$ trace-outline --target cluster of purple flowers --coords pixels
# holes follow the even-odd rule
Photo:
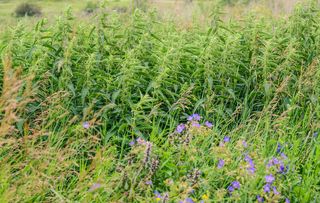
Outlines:
[[[288,169],[288,166],[285,166],[283,160],[287,160],[287,156],[283,153],[282,154],[281,152],[283,147],[278,143],[277,148],[277,153],[281,153],[280,155],[281,155],[281,159],[274,157],[272,159],[271,158],[267,164],[267,168],[276,167],[278,172],[278,173],[283,174],[287,173]],[[276,178],[275,177],[273,174],[269,174],[265,176],[265,181],[266,183],[263,188],[264,193],[268,194],[272,192],[273,192],[274,195],[278,195],[280,194],[277,190],[277,189],[273,184]],[[264,200],[263,198],[259,196],[260,197],[257,196],[258,203],[259,202],[263,202]],[[286,203],[290,203],[290,201],[287,197],[285,200]]]
[[[257,196],[257,201],[260,202],[264,202],[264,198],[262,196],[258,195]]]
[[[190,116],[189,116],[187,120],[192,123],[190,124],[194,127],[200,128],[198,127],[202,126],[199,124],[200,119],[201,121],[201,116],[198,114],[194,114]]]
[[[189,116],[187,120],[191,123],[191,126],[198,128],[202,127],[201,126],[199,122],[201,120],[201,116],[198,114],[193,114]],[[180,134],[185,130],[187,126],[186,125],[182,123],[183,124],[179,124],[176,128],[176,132],[179,134]],[[205,121],[204,125],[209,128],[212,128],[213,126],[213,124],[211,122],[207,121]]]
[[[271,174],[267,175],[266,174],[265,179],[266,183],[263,188],[264,192],[267,193],[271,193],[269,192],[273,191],[274,195],[278,195],[280,194],[277,190],[275,186],[272,186],[273,182],[275,181],[275,177]],[[260,202],[264,202],[265,200],[262,196],[258,195],[257,196],[257,201]]]
[[[201,116],[198,114],[193,114],[189,116],[187,120],[190,121],[200,121],[201,120]]]
[[[229,187],[227,188],[230,193],[231,193],[236,189],[240,189],[240,182],[236,181],[234,181],[230,184],[232,185],[227,186]]]
[[[263,188],[264,192],[266,193],[270,193],[272,190],[275,195],[279,195],[280,194],[277,190],[275,186],[273,186],[273,182],[275,181],[275,177],[271,174],[267,175],[266,174],[265,179],[266,183]]]
[[[278,158],[274,157],[269,160],[266,166],[268,167],[266,168],[276,167],[278,173],[283,174],[287,173],[288,169],[288,166],[285,166],[283,161],[287,159],[287,156],[282,152],[281,151],[283,150],[283,146],[282,145],[278,143],[277,146],[276,152],[279,154],[280,154],[281,158]],[[273,193],[273,195],[280,195],[280,194],[277,189],[274,185],[276,178],[273,174],[269,174],[265,176],[265,180],[266,184],[263,187],[263,192],[266,194]],[[257,196],[257,201],[260,202],[264,202],[265,199],[262,196],[258,195]],[[285,203],[290,203],[290,201],[287,197],[285,200]]]
[[[254,174],[256,170],[255,165],[252,159],[249,155],[246,155],[244,160],[250,165],[247,167],[247,169],[250,173]]]
[[[265,184],[263,187],[263,191],[265,195],[257,195],[256,197],[258,202],[264,202],[266,195],[271,193],[274,195],[280,195],[274,183],[277,178],[271,173],[265,176]],[[279,173],[283,174],[288,171],[288,167],[285,166],[284,162],[287,158],[283,152],[283,146],[278,143],[277,145],[276,152],[281,155],[281,158],[272,158],[267,164],[267,168],[273,167],[277,167]],[[201,117],[199,114],[193,114],[188,117],[188,124],[179,124],[176,129],[176,133],[180,134],[187,129],[188,126],[196,127],[197,128],[201,127],[200,123]],[[245,155],[244,160],[247,164],[247,171],[252,174],[256,173],[256,167],[254,162],[252,158],[246,152]],[[231,195],[235,190],[239,190],[241,186],[239,181],[233,181],[227,188],[230,194]],[[221,142],[220,141],[220,146],[224,147],[231,140],[229,136],[225,136]],[[225,166],[225,160],[221,158],[218,159],[217,168],[220,169]],[[182,203],[192,203],[194,202],[192,198],[187,198],[179,202]],[[202,124],[208,128],[212,128],[213,124],[208,121]],[[240,142],[244,148],[248,148],[248,143],[244,140]],[[155,197],[159,200],[163,198],[158,192]],[[290,203],[290,201],[287,197],[285,200],[286,203]]]
[[[181,133],[185,130],[186,127],[185,124],[179,124],[176,129],[176,132],[180,134]]]
[[[268,168],[273,167],[273,166],[277,168],[278,169],[278,173],[284,174],[287,173],[288,169],[288,166],[285,166],[283,161],[278,159],[279,158],[274,158],[276,157],[272,158],[271,161],[270,159],[267,165]],[[283,152],[281,155],[282,159],[287,159],[286,155]]]
[[[225,136],[223,139],[223,142],[220,142],[220,146],[222,147],[226,145],[224,144],[230,142],[230,137],[229,136]],[[223,168],[225,164],[225,160],[223,159],[219,159],[217,166],[219,170],[220,169]]]

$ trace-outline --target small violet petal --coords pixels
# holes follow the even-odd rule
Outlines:
[[[226,142],[230,142],[230,137],[226,136],[226,138],[225,136],[223,140],[226,144]]]

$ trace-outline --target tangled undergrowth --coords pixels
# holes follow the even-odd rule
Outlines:
[[[320,45],[320,14],[318,4],[314,1],[297,7],[289,19],[257,18],[251,15],[239,22],[222,22],[216,14],[207,26],[192,25],[187,28],[179,27],[173,22],[163,20],[154,12],[146,13],[137,11],[133,14],[109,14],[99,13],[94,16],[91,24],[80,22],[69,13],[58,19],[54,25],[47,25],[45,20],[40,21],[33,29],[20,25],[12,28],[1,34],[0,45],[2,60],[0,67],[0,88],[0,202],[318,202],[320,198],[320,151],[318,134],[320,130],[320,107],[319,103],[320,85],[319,57]]]

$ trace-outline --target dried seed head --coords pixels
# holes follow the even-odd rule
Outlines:
[[[150,142],[146,142],[145,147],[146,145],[146,147],[143,163],[146,168],[147,166],[148,162],[149,164],[151,152],[152,148],[152,144]]]
[[[153,160],[152,158],[151,164],[150,173],[153,174],[155,173],[159,166],[159,160],[155,158]]]
[[[202,174],[200,170],[196,168],[197,169],[193,169],[192,172],[191,170],[187,176],[188,179],[192,184],[193,185],[197,184],[200,178],[201,174]]]

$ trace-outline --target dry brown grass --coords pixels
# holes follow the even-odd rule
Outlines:
[[[211,13],[216,7],[215,1],[193,1],[192,3],[188,3],[183,0],[152,0],[151,3],[152,7],[156,9],[164,16],[168,16],[172,17],[182,23],[188,24],[192,21],[195,14],[202,21],[206,21]],[[259,15],[270,15],[276,17],[286,16],[293,11],[294,7],[297,3],[301,2],[301,0],[252,0],[248,5],[240,4],[229,6],[227,6],[222,10],[224,14],[223,16],[225,20],[232,18],[238,19],[250,12],[253,12]]]
[[[19,119],[19,115],[23,113],[27,104],[33,100],[31,98],[32,94],[31,85],[32,77],[25,77],[21,76],[21,72],[22,72],[21,68],[13,68],[10,56],[5,56],[3,60],[3,82],[2,93],[0,97],[0,114],[1,118],[0,125],[0,132],[1,142],[0,147],[3,141],[4,142],[3,138],[9,137],[16,130],[14,126]],[[10,137],[8,141],[11,141]]]

